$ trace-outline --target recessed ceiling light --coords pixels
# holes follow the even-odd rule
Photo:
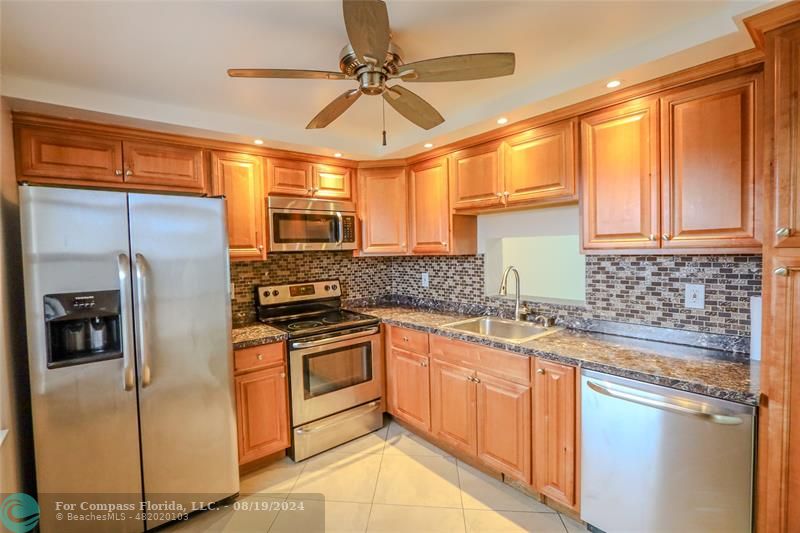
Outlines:
[[[619,87],[621,85],[621,81],[619,80],[611,80],[613,81],[609,81],[606,85],[606,87],[611,89]]]
[[[257,145],[261,145],[265,142],[261,139],[256,139],[252,142]]]
[[[506,117],[502,117],[497,119],[497,123],[501,125],[508,123],[508,119]]]
[[[424,146],[424,148],[432,148],[433,146],[433,144],[431,143],[426,143],[422,146]]]
[[[335,157],[339,158],[342,157],[342,153],[341,153],[338,152],[334,154],[334,158]]]

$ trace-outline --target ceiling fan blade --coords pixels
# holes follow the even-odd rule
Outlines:
[[[315,129],[324,128],[340,116],[360,97],[361,93],[360,89],[352,89],[340,95],[330,103],[312,119],[306,127],[306,129]]]
[[[391,77],[410,82],[441,82],[474,80],[498,77],[513,74],[515,67],[515,53],[478,53],[443,57],[410,63],[401,66],[397,74]]]
[[[260,78],[310,79],[319,79],[342,80],[349,79],[344,73],[339,72],[308,70],[284,69],[228,69],[227,73],[231,77]]]
[[[419,96],[404,87],[395,85],[397,86],[387,87],[383,94],[383,98],[399,113],[418,126],[424,129],[428,130],[444,122],[444,119],[435,108]]]
[[[343,0],[343,9],[346,31],[351,45],[357,57],[365,63],[369,63],[380,66],[384,63],[389,46],[390,32],[387,5],[381,0]]]

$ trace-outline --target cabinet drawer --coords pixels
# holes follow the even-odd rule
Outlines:
[[[234,371],[238,372],[271,366],[284,363],[284,342],[279,342],[237,350],[234,353]]]
[[[418,354],[428,354],[428,334],[424,332],[398,327],[391,327],[390,334],[391,345],[395,348]]]
[[[530,357],[513,354],[508,352],[479,345],[455,340],[435,335],[430,335],[430,353],[436,358],[467,366],[481,372],[510,380],[517,383],[526,384],[530,383]]]

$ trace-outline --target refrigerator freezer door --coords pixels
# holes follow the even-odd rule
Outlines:
[[[142,491],[140,470],[136,391],[133,385],[133,342],[129,335],[132,318],[123,303],[130,301],[131,282],[127,274],[129,252],[127,205],[125,193],[22,186],[20,192],[23,253],[31,394],[36,466],[42,531],[92,530],[97,531],[141,531],[144,523],[133,521],[89,524],[54,522],[54,513],[48,513],[48,499],[67,493],[76,494],[78,499],[96,500],[103,494],[116,494],[114,501],[134,504],[140,500]],[[44,296],[50,294],[77,293],[120,290],[122,344],[126,349],[121,357],[47,369],[47,337],[44,312]]]
[[[134,276],[135,325],[138,351],[141,436],[145,497],[151,501],[175,500],[189,506],[193,501],[216,501],[239,492],[230,328],[229,270],[223,200],[174,196],[129,194],[130,229]],[[156,520],[147,522],[148,529],[163,523]]]

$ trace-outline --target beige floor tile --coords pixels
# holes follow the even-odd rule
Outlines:
[[[467,533],[507,532],[565,533],[566,530],[557,513],[535,513],[510,511],[464,510]]]
[[[278,514],[278,509],[270,509],[270,505],[279,505],[284,498],[273,498],[263,494],[255,494],[253,495],[239,498],[237,502],[240,508],[235,508],[233,503],[230,507],[196,513],[185,521],[178,522],[164,529],[171,533],[206,533],[240,533],[245,531],[262,532],[267,532]]]
[[[376,532],[393,533],[432,533],[436,532],[449,533],[464,532],[463,510],[457,509],[373,504],[367,529],[368,533]]]
[[[368,434],[352,441],[345,443],[330,450],[325,453],[352,454],[365,453],[382,454],[386,441],[386,437],[388,430],[388,425],[379,430]]]
[[[389,425],[386,446],[384,450],[384,455],[433,456],[443,456],[450,457],[448,453],[407,430],[398,424],[393,422]]]
[[[499,481],[460,461],[458,461],[458,468],[463,505],[465,509],[537,512],[556,512],[550,508],[518,490]]]
[[[327,500],[371,503],[374,492],[382,457],[378,454],[366,454],[348,455],[327,453],[308,460],[305,467],[289,495],[289,499],[321,499],[314,496],[303,496],[303,494],[322,494]]]
[[[298,478],[305,467],[305,463],[296,463],[287,457],[285,457],[280,460],[262,469],[247,474],[241,478],[240,485],[240,494],[247,494],[259,492],[268,493],[285,494],[289,493]]]
[[[414,505],[440,507],[461,507],[461,499],[458,482],[458,473],[455,459],[436,456],[420,456],[384,455],[377,486],[374,502],[384,504]]]
[[[325,501],[302,500],[295,503],[302,504],[303,509],[282,510],[275,520],[269,533],[332,533],[336,532],[347,533],[363,533],[366,529],[371,507],[370,503],[360,503]]]
[[[585,525],[563,514],[559,513],[566,528],[569,533],[584,533],[588,530]]]

